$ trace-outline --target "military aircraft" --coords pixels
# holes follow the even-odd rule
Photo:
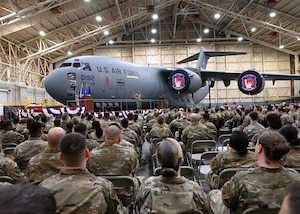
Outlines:
[[[60,67],[50,72],[45,79],[45,89],[53,98],[60,102],[69,106],[73,106],[78,105],[78,97],[89,96],[93,97],[96,106],[100,108],[114,107],[122,109],[132,109],[136,108],[135,94],[139,91],[142,98],[142,108],[156,107],[154,102],[160,99],[164,101],[169,106],[176,107],[193,106],[201,101],[209,92],[209,87],[213,87],[215,81],[223,81],[226,87],[230,85],[230,81],[234,80],[238,81],[238,87],[241,92],[250,95],[258,94],[263,90],[264,86],[265,80],[271,80],[274,82],[278,80],[300,80],[300,75],[284,74],[260,73],[252,69],[242,72],[232,72],[216,70],[206,70],[207,62],[210,57],[246,54],[245,52],[228,52],[208,51],[200,47],[200,52],[177,63],[179,64],[197,60],[196,68],[173,68],[142,65],[138,65],[112,58],[100,56],[79,56],[68,59],[61,64]]]

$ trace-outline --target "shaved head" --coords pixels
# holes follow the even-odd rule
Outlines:
[[[66,131],[63,128],[59,127],[53,127],[55,128],[51,128],[48,133],[47,139],[48,143],[48,147],[51,149],[57,149],[59,148],[59,144],[62,138],[66,135]]]

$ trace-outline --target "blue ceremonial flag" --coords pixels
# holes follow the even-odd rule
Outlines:
[[[85,96],[90,96],[90,86],[87,85],[87,83],[85,84],[82,83],[80,89],[79,94],[80,92],[79,97],[81,98]]]

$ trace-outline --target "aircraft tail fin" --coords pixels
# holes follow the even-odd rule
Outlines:
[[[223,56],[240,55],[246,54],[246,52],[229,52],[211,51],[207,51],[203,48],[201,48],[199,53],[193,55],[178,62],[176,63],[179,64],[186,63],[191,61],[198,60],[196,68],[197,67],[199,70],[200,68],[204,69],[206,68],[208,59],[211,57]]]

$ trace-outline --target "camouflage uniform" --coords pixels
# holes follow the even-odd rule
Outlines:
[[[88,160],[87,167],[90,172],[97,176],[105,175],[109,175],[132,176],[137,170],[138,166],[138,162],[137,155],[134,149],[129,147],[123,146],[119,144],[106,145],[104,142],[99,149],[91,151],[90,156]],[[117,191],[119,198],[124,204],[126,206],[130,205],[132,194],[131,195],[132,190],[124,188]],[[134,183],[135,187],[135,190],[138,190],[143,178],[133,178]]]
[[[136,172],[138,164],[137,154],[134,149],[117,144],[108,145],[102,142],[99,149],[95,149],[90,152],[90,156],[88,160],[87,167],[90,172],[97,176],[104,175],[130,175]]]
[[[247,135],[249,140],[251,140],[254,135],[258,133],[261,129],[265,129],[265,127],[256,121],[255,121],[251,123],[243,129],[243,133],[244,131]]]
[[[136,133],[137,132],[132,131],[134,130],[128,129],[122,129],[121,136],[121,138],[126,140],[133,144],[133,145],[137,145],[139,141],[139,139]]]
[[[217,129],[215,125],[211,122],[207,121],[208,122],[198,122],[203,125],[204,125],[208,128],[209,134],[209,139],[216,139],[217,131]]]
[[[186,119],[174,119],[174,121],[173,119],[169,125],[169,128],[171,131],[175,136],[175,138],[179,141],[181,141],[181,135],[184,128],[191,124],[191,122]],[[178,130],[178,136],[176,133]]]
[[[135,131],[137,135],[139,140],[139,144],[142,144],[142,141],[143,131],[140,125],[139,124],[139,123],[131,121],[127,121],[129,122],[128,127],[129,128],[134,131]]]
[[[0,176],[8,176],[12,178],[17,183],[23,182],[27,181],[27,179],[25,175],[23,174],[18,166],[14,161],[9,158],[4,156],[4,154],[0,154]]]
[[[210,139],[209,132],[207,127],[199,123],[195,124],[192,124],[184,129],[182,133],[182,140],[183,142],[186,146],[186,151],[190,151],[189,150],[193,141],[196,140],[205,140]]]
[[[24,171],[27,167],[29,161],[34,155],[38,154],[47,150],[48,145],[47,141],[40,140],[42,139],[38,137],[29,137],[29,139],[20,144],[16,147],[14,152],[15,156],[15,160],[19,166],[21,170],[23,170]]]
[[[98,143],[102,143],[104,141],[102,137],[102,135],[99,139],[97,136],[95,131],[91,132],[88,136],[90,140],[91,139],[97,141]]]
[[[54,194],[56,201],[57,205],[57,213],[67,214],[70,213],[117,213],[117,206],[119,202],[114,189],[113,184],[109,181],[99,177],[97,177],[89,173],[87,169],[63,169],[60,173],[53,176],[43,181],[40,185],[51,190]]]
[[[286,114],[282,114],[280,117],[280,118],[282,125],[282,126],[287,125],[292,125],[293,122],[294,124],[294,121],[292,117],[290,115]]]
[[[153,126],[148,136],[147,135],[147,139],[150,143],[150,150],[151,154],[154,154],[158,146],[161,139],[171,137],[173,138],[174,136],[173,134],[168,127],[169,126],[165,126],[166,124],[162,125],[159,125]],[[155,141],[152,139],[157,138],[158,140],[159,141]]]
[[[144,185],[140,189],[136,201],[139,208],[141,214],[146,213],[204,213],[205,210],[204,205],[206,199],[206,195],[197,183],[189,180],[183,177],[179,177],[172,179],[168,179],[161,176],[157,176],[155,177],[150,177],[146,180]]]
[[[261,167],[255,167],[257,168],[252,168],[247,171],[242,171],[238,173],[234,176],[229,181],[225,183],[221,191],[219,190],[214,190],[209,193],[209,204],[212,205],[212,202],[216,202],[215,205],[217,206],[211,206],[212,210],[216,213],[221,213],[220,210],[224,209],[223,202],[226,207],[230,208],[230,213],[234,214],[241,213],[248,208],[268,207],[269,208],[280,208],[283,200],[284,194],[284,188],[289,184],[295,181],[300,181],[300,175],[295,170],[283,167],[272,169]]]
[[[222,170],[229,168],[248,168],[257,166],[257,159],[255,153],[253,152],[248,151],[244,156],[240,156],[235,149],[231,148],[232,149],[222,152],[218,153],[216,157],[213,158],[211,163],[210,166],[211,170],[208,175],[207,181],[211,188],[215,189],[219,188],[218,183],[218,176]],[[220,181],[221,185],[220,184],[221,188],[225,182]]]
[[[63,166],[63,164],[59,157],[60,150],[49,150],[49,149],[44,152],[40,154],[38,154],[32,157],[28,164],[28,176],[31,182],[32,181],[37,181],[39,182],[44,180],[55,174],[59,173]]]
[[[85,142],[86,140],[86,145],[89,150],[90,151],[94,149],[96,149],[100,147],[100,145],[96,140],[90,139],[86,139]]]
[[[297,145],[297,146],[289,144],[291,149],[290,150],[284,157],[283,155],[283,164],[285,167],[294,168],[300,168],[300,145]]]
[[[23,135],[17,132],[10,130],[11,131],[6,131],[2,130],[0,133],[0,139],[2,142],[2,144],[10,143],[14,143],[18,144],[22,143],[25,139]]]

